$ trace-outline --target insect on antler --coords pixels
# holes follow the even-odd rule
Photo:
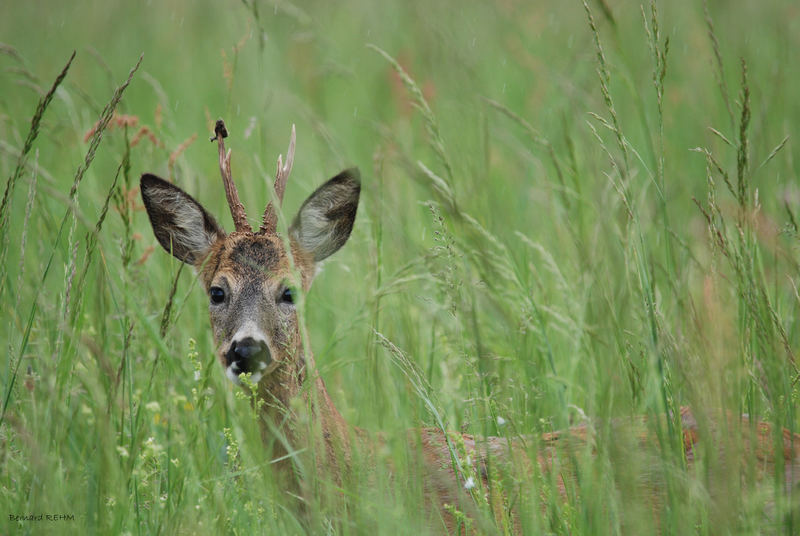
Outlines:
[[[231,151],[225,152],[225,147],[223,139],[228,136],[228,133],[223,120],[219,118],[215,125],[215,137],[211,141],[217,140],[219,151],[219,165],[226,196],[231,212],[236,232],[252,232],[252,229],[248,223],[246,214],[243,206],[239,198],[237,189],[233,181],[230,166]]]
[[[294,123],[292,127],[289,145],[287,150],[285,164],[280,154],[277,161],[277,168],[274,186],[275,194],[275,201],[271,201],[267,206],[265,210],[262,223],[259,230],[259,234],[264,234],[275,233],[277,226],[277,207],[275,203],[279,206],[282,202],[288,178],[292,168],[295,150],[296,140],[296,131]]]

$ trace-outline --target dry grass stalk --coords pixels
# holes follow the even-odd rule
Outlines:
[[[177,159],[197,138],[197,134],[195,133],[189,138],[183,142],[170,154],[168,162],[169,179],[172,183],[174,181],[173,174],[174,167]]]
[[[76,55],[74,50],[67,63],[56,78],[47,94],[40,100],[31,120],[31,126],[20,154],[14,171],[8,179],[2,201],[0,204],[0,230],[4,230],[7,223],[7,217],[10,200],[12,194],[17,180],[21,172],[25,165],[26,158],[32,147],[33,143],[38,135],[43,115],[53,98],[56,90],[64,80],[71,65]]]

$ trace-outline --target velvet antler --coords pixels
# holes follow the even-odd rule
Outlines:
[[[293,165],[296,141],[296,131],[294,123],[292,127],[289,145],[287,150],[285,164],[280,154],[277,161],[277,168],[274,186],[275,194],[275,201],[268,204],[265,210],[262,223],[258,232],[262,234],[275,233],[277,228],[277,207],[281,204],[283,199],[287,181]]]

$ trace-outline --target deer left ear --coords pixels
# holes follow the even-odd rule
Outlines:
[[[360,194],[360,174],[358,168],[352,168],[342,172],[325,183],[309,196],[299,210],[290,228],[290,235],[302,249],[312,254],[314,262],[318,262],[333,254],[342,247],[349,237],[353,227]]]
[[[155,236],[164,249],[183,262],[190,264],[196,264],[204,258],[210,246],[225,234],[211,215],[195,200],[188,194],[176,186],[151,174],[146,174],[141,177],[140,185],[141,193]]]

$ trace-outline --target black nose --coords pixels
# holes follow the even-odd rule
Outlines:
[[[236,373],[258,372],[270,364],[272,360],[267,345],[263,342],[249,337],[238,341],[234,341],[225,356],[227,366],[236,365]]]

